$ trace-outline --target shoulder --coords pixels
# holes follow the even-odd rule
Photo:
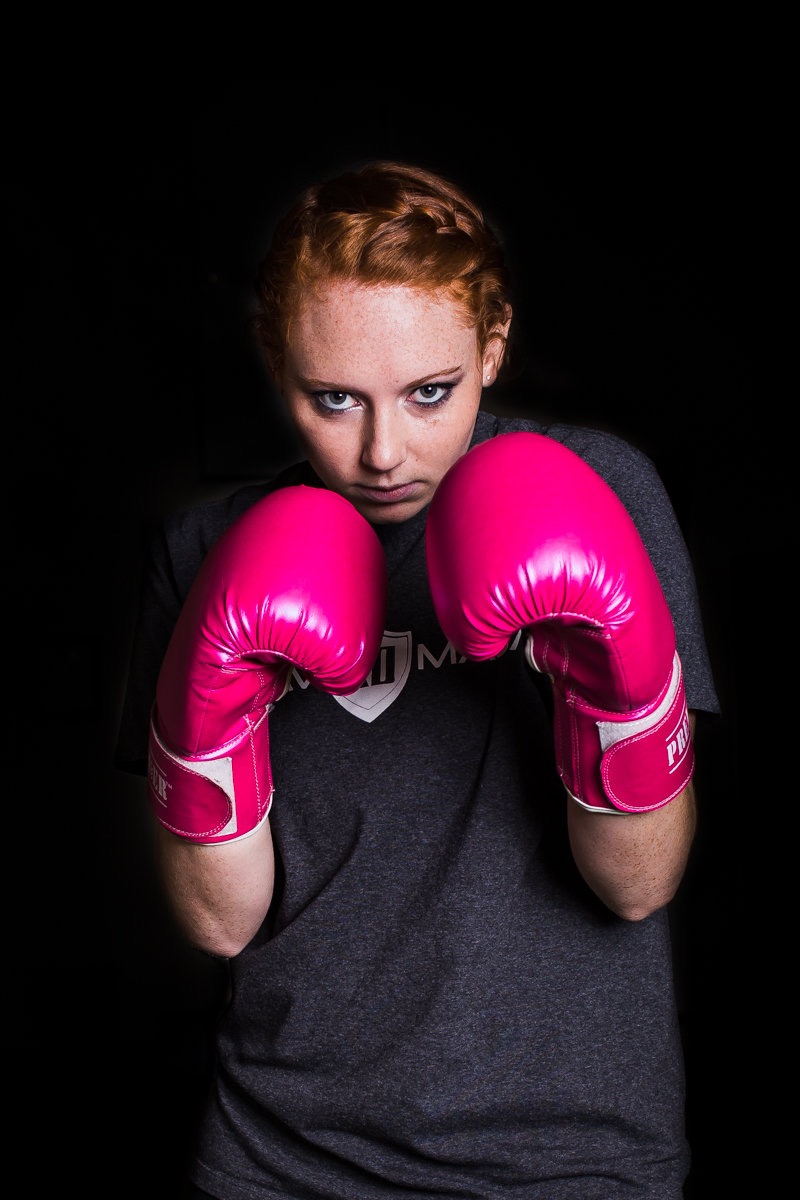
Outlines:
[[[654,464],[645,452],[618,434],[597,428],[558,423],[546,425],[529,420],[493,417],[481,423],[482,440],[509,432],[535,432],[555,439],[576,453],[610,485],[635,523],[657,573],[675,622],[678,645],[685,676],[690,707],[713,713],[720,711],[703,631],[703,624],[692,561],[670,498]]]
[[[653,505],[660,506],[666,502],[666,494],[661,479],[652,460],[639,448],[618,434],[594,427],[563,423],[545,424],[530,418],[504,417],[481,411],[476,427],[474,442],[513,432],[531,432],[546,436],[561,443],[578,455],[609,484],[632,514]]]
[[[667,499],[663,483],[653,462],[645,452],[618,434],[601,429],[562,424],[555,424],[546,428],[545,432],[575,452],[612,487],[632,514],[653,505],[663,505]]]
[[[181,595],[185,595],[202,561],[214,544],[227,528],[262,498],[280,488],[313,481],[306,463],[298,463],[287,468],[271,480],[246,485],[224,495],[178,508],[164,518],[156,547],[160,546],[160,553],[169,560],[170,571]]]

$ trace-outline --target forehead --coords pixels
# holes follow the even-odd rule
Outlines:
[[[406,285],[367,285],[335,280],[319,284],[303,298],[290,335],[290,352],[306,370],[323,359],[330,367],[378,359],[396,362],[399,370],[405,362],[412,371],[419,369],[419,360],[434,359],[431,368],[450,366],[476,353],[477,337],[475,328],[469,324],[462,307],[445,292],[413,288]]]

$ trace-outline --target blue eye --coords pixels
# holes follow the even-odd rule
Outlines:
[[[429,383],[421,386],[414,392],[415,402],[425,406],[436,405],[441,403],[448,398],[452,390],[452,385],[444,385],[436,383]]]
[[[314,393],[316,401],[327,411],[346,411],[356,406],[356,402],[350,394],[346,392],[332,391]]]

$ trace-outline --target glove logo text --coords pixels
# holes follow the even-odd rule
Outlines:
[[[152,793],[159,803],[166,806],[168,798],[167,791],[169,784],[164,774],[160,771],[151,755],[148,761],[148,780],[150,787]]]
[[[691,743],[691,736],[688,715],[684,706],[681,722],[677,729],[668,736],[667,747],[668,770],[670,774],[679,767],[689,750]]]

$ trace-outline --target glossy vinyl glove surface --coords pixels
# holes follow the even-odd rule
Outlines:
[[[173,633],[159,676],[150,739],[149,789],[152,805],[161,823],[180,836],[209,844],[248,835],[268,816],[273,788],[269,753],[268,712],[284,693],[294,667],[315,687],[334,695],[356,691],[371,669],[382,639],[387,586],[384,553],[373,529],[345,498],[321,488],[294,486],[271,493],[246,512],[215,543],[198,572]]]
[[[685,787],[693,772],[693,752],[673,622],[657,576],[634,523],[611,487],[575,453],[544,435],[513,432],[475,446],[452,467],[437,490],[429,512],[426,547],[432,595],[442,629],[455,647],[471,660],[497,657],[520,629],[526,631],[530,664],[553,680],[554,736],[558,770],[567,790],[582,806],[599,811],[640,812],[665,805]]]

